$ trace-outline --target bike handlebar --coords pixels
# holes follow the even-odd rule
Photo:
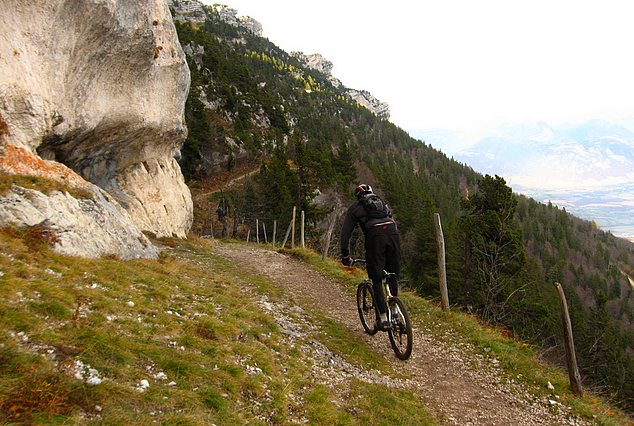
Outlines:
[[[353,263],[349,266],[351,267],[358,263],[362,264],[366,264],[366,260],[364,259],[358,258],[360,259],[354,259],[353,257],[352,262]],[[391,272],[385,271],[384,272],[386,277],[395,276],[396,274]]]

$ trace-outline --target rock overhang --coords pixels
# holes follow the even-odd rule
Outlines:
[[[175,157],[186,135],[183,113],[190,82],[189,72],[166,2],[159,0],[138,1],[96,0],[49,0],[25,4],[17,0],[9,0],[0,21],[0,132],[0,144],[26,150],[46,164],[62,163],[83,179],[71,180],[80,185],[95,185],[113,196],[109,202],[125,209],[130,221],[140,230],[149,231],[159,236],[170,235],[184,237],[191,224],[193,213],[191,197]],[[28,161],[18,168],[22,174],[42,175],[42,170],[28,168]],[[4,173],[14,173],[8,165],[12,161],[6,158],[0,164]],[[0,154],[5,157],[17,153],[12,149],[3,149]],[[48,171],[48,178],[63,179],[55,174]]]

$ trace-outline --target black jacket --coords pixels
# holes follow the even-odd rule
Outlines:
[[[372,227],[386,223],[392,223],[396,228],[396,224],[388,206],[386,206],[388,210],[388,218],[378,219],[373,218],[368,220],[365,209],[359,200],[348,208],[341,232],[341,251],[342,257],[348,257],[350,252],[349,245],[351,236],[357,225],[359,225],[365,236]]]

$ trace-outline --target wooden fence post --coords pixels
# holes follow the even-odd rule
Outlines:
[[[449,302],[447,286],[445,251],[445,245],[440,216],[439,213],[434,213],[434,219],[435,223],[438,257],[437,256],[439,279],[439,284],[441,297],[442,310],[449,310]]]
[[[291,221],[292,226],[291,245],[291,249],[294,249],[295,243],[295,230],[296,212],[296,208],[294,205],[292,213],[292,223]]]
[[[305,213],[302,209],[301,214],[301,221],[300,225],[301,239],[301,246],[303,250],[305,247]]]
[[[281,248],[285,248],[284,247],[286,243],[288,238],[291,231],[292,226],[292,222],[291,220],[287,229],[286,234],[282,243]]]
[[[322,255],[322,259],[323,261],[327,257],[330,245],[332,233],[333,232],[337,217],[337,212],[333,211],[330,216],[329,221],[328,229],[325,238],[323,251]]]
[[[566,360],[570,383],[573,394],[578,396],[582,396],[583,392],[580,375],[576,360],[576,355],[572,331],[572,327],[564,292],[560,283],[554,283],[559,296],[562,313],[563,329],[564,332]]]
[[[272,242],[272,246],[275,247],[276,238],[277,224],[277,220],[274,220],[273,225],[273,231]]]
[[[256,219],[256,241],[259,245],[260,240],[259,242],[259,221],[260,220]]]
[[[263,221],[262,223],[263,231],[265,242],[265,244],[268,244],[268,238],[267,236],[265,222]]]
[[[246,240],[247,244],[249,242],[250,236],[250,231],[252,230],[248,229]]]

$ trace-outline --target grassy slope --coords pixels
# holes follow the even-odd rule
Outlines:
[[[352,379],[335,390],[311,378],[311,359],[287,339],[272,318],[257,303],[257,298],[282,302],[286,297],[270,282],[254,277],[209,253],[210,243],[202,241],[166,242],[173,246],[158,260],[123,261],[112,259],[89,260],[55,255],[45,246],[46,237],[3,228],[0,239],[0,421],[63,424],[89,421],[106,424],[147,424],[157,421],[172,424],[229,424],[288,423],[302,418],[313,424],[367,424],[434,423],[421,401],[411,393]],[[567,388],[564,372],[538,363],[534,350],[478,323],[472,316],[443,312],[430,303],[404,291],[404,296],[416,323],[443,338],[472,344],[481,351],[491,351],[509,371],[509,377],[518,378],[543,390],[549,380],[559,389]],[[393,375],[388,364],[345,329],[318,313],[308,313],[310,322],[326,333],[319,333],[324,344],[354,364]],[[578,400],[567,392],[559,392],[563,402],[573,407],[576,413],[604,424],[618,424],[626,422],[617,412],[592,396]],[[313,252],[295,249],[292,253],[353,291],[361,275],[345,272],[333,261],[324,262]],[[137,389],[141,380],[148,380],[149,388],[142,393]],[[90,378],[103,380],[97,386],[86,383]]]
[[[149,424],[156,421],[167,424],[283,424],[306,419],[312,424],[378,424],[387,420],[394,425],[406,419],[423,424],[434,422],[418,398],[411,393],[350,380],[334,391],[311,377],[311,359],[284,335],[275,321],[257,303],[258,297],[273,301],[285,299],[273,285],[210,255],[208,242],[181,242],[158,260],[93,260],[65,257],[51,253],[37,236],[3,228],[0,236],[0,423],[72,424],[90,422],[101,424]],[[329,332],[322,341],[334,351],[352,344],[359,347],[355,363],[390,373],[388,364],[352,338],[349,332],[318,314],[309,314],[311,323]],[[137,389],[143,379],[150,385],[143,393]],[[86,383],[91,379],[102,383],[93,385]]]

